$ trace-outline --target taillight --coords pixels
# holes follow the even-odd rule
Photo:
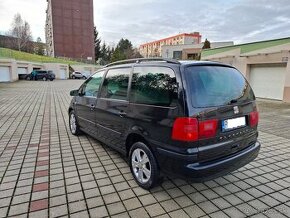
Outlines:
[[[193,141],[198,140],[198,120],[195,118],[188,118],[182,117],[176,119],[173,125],[172,135],[172,139],[176,140],[185,141]]]
[[[199,138],[201,139],[214,137],[216,134],[217,127],[218,121],[216,120],[205,120],[207,121],[203,121],[199,122]]]
[[[259,121],[259,115],[258,111],[254,111],[250,113],[250,120],[249,118],[250,122],[250,126],[253,127],[257,126]]]
[[[216,134],[217,126],[218,122],[219,121],[215,120],[198,121],[197,118],[190,118],[182,117],[176,119],[173,125],[172,134],[172,139],[182,141],[196,141],[200,139],[210,138],[215,136]]]

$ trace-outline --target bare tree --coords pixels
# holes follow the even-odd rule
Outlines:
[[[17,13],[14,17],[14,19],[11,26],[11,31],[10,29],[9,35],[15,38],[12,43],[14,44],[13,47],[15,47],[20,51],[24,51],[29,52],[34,49],[32,47],[31,49],[32,43],[31,44],[32,38],[32,34],[31,32],[29,23],[26,21],[24,21],[19,13]]]

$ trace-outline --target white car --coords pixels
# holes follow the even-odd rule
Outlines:
[[[76,71],[72,73],[71,76],[72,79],[87,79],[87,76],[84,74],[80,72]]]

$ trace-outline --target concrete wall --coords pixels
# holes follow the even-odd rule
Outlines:
[[[283,102],[290,102],[290,44],[286,44],[282,46],[277,46],[241,54],[240,50],[239,48],[225,52],[213,55],[202,57],[202,60],[216,61],[228,64],[236,67],[240,71],[242,72],[245,77],[249,80],[250,74],[250,70],[252,65],[259,65],[266,64],[269,66],[273,65],[281,64],[286,66],[286,74],[284,88],[284,93]]]
[[[91,75],[99,69],[101,68],[101,66],[97,66],[83,65],[71,65],[71,67],[72,67],[74,71],[76,71],[84,73],[89,73]]]
[[[69,77],[69,67],[67,64],[51,63],[37,63],[21,61],[17,61],[13,59],[0,59],[0,66],[7,67],[11,68],[10,69],[10,82],[17,81],[18,79],[18,68],[27,68],[27,72],[30,73],[32,72],[34,68],[36,68],[46,70],[52,70],[54,74],[55,72],[56,78],[56,79],[64,79],[64,78],[62,78],[62,74],[64,71],[65,75],[65,79],[68,79]],[[75,71],[87,72],[89,71],[92,75],[96,70],[100,69],[100,66],[88,65],[73,65],[71,66],[77,70]]]

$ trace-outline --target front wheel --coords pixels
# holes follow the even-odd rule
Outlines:
[[[77,135],[76,136],[81,134],[81,131],[77,121],[76,116],[73,110],[72,110],[69,115],[69,118],[70,130],[73,135]]]
[[[47,78],[45,77],[43,77],[43,81],[47,81]]]
[[[138,184],[141,187],[147,190],[151,189],[152,188],[156,185],[157,185],[160,180],[160,174],[158,166],[155,158],[153,154],[149,148],[142,142],[136,142],[138,143],[134,143],[130,150],[129,161],[131,171],[135,180]]]

